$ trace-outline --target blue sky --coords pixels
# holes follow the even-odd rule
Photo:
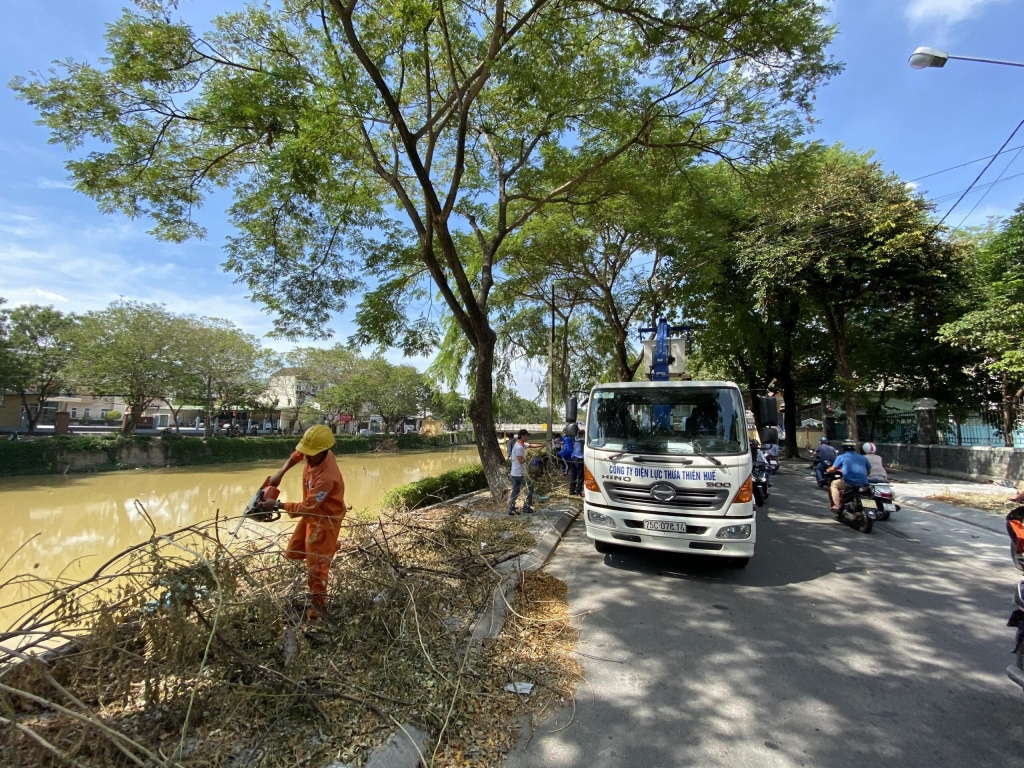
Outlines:
[[[943,48],[955,54],[1024,60],[1020,32],[1024,27],[1024,3],[1013,0],[835,0],[830,13],[841,29],[831,52],[847,69],[818,95],[813,137],[873,152],[884,165],[909,180],[995,152],[1023,116],[1024,69],[954,62],[939,70],[912,71],[906,59],[918,44]],[[120,297],[164,303],[170,310],[225,317],[258,336],[270,330],[269,319],[221,269],[221,246],[228,231],[223,213],[226,195],[211,201],[201,216],[210,233],[209,239],[179,245],[161,244],[146,234],[148,223],[98,213],[91,200],[72,191],[66,180],[64,147],[48,145],[46,129],[34,125],[35,113],[4,87],[0,99],[0,295],[16,302],[50,303],[65,311],[97,309]],[[0,81],[46,67],[51,60],[67,57],[95,61],[102,53],[103,25],[117,16],[125,0],[0,0],[5,23],[0,30]],[[982,224],[989,215],[1009,215],[1024,196],[1023,176],[992,187],[966,224]],[[966,189],[984,163],[922,180],[921,188],[934,198]],[[182,11],[199,23],[238,0],[182,0]],[[982,195],[972,194],[948,219],[957,226]],[[1017,152],[1000,157],[981,182],[993,181]],[[337,337],[344,339],[351,332],[350,314],[333,322]],[[1023,157],[1005,172],[1004,178],[1024,171]],[[1011,146],[1024,145],[1024,128]]]

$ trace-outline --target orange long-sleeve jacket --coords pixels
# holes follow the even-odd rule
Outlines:
[[[343,519],[346,513],[344,481],[333,453],[329,451],[323,461],[315,467],[304,462],[302,483],[304,496],[302,502],[285,502],[283,507],[291,517],[310,516],[319,517],[328,516]],[[292,453],[292,458],[301,461],[305,456],[297,451]]]

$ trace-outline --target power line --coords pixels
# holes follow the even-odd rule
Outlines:
[[[1003,176],[1021,153],[1019,148],[1016,155],[1014,155],[1000,173],[996,180],[990,184],[983,194],[960,223],[957,228],[962,228],[967,219],[970,217],[987,196],[993,186],[999,183]]]
[[[1020,128],[1024,125],[1024,120],[1022,120],[1011,133],[997,152],[989,161],[971,184],[954,204],[946,213],[939,222],[940,227],[946,219],[965,197],[993,163],[996,156],[1002,153]]]
[[[1000,154],[1010,152],[1015,150],[1024,149],[1024,145],[1019,145],[1007,149],[1002,152],[995,155],[990,155],[937,171],[909,180],[907,183],[915,182],[957,169],[961,168],[992,158],[996,157]]]
[[[1024,172],[1005,177],[993,182],[975,186],[973,190],[966,190],[967,191],[979,191],[983,189],[988,189],[1000,183],[1004,183],[1017,178],[1024,176]],[[930,199],[934,203],[940,203],[952,199],[965,190],[960,190]]]

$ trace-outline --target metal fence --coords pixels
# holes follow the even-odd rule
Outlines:
[[[997,410],[974,412],[954,411],[939,409],[937,416],[939,436],[938,443],[953,446],[974,446],[1003,447],[1005,443],[1001,412]],[[917,442],[917,420],[914,411],[893,411],[874,416],[858,416],[858,431],[861,440],[883,443],[897,443],[912,444]],[[845,440],[849,434],[847,420],[845,416],[836,419],[829,436],[837,440]],[[1019,419],[1013,433],[1013,443],[1015,447],[1024,447],[1024,424]]]
[[[858,419],[858,431],[860,439],[866,441],[885,443],[912,443],[917,441],[917,428],[916,417],[913,411],[891,411],[875,415],[861,415]],[[846,416],[836,419],[834,426],[834,439],[843,440],[850,436]]]
[[[947,419],[943,422],[941,410],[939,416],[943,442],[948,445],[961,446],[984,446],[1001,447],[1005,446],[1002,412],[998,410],[973,413],[952,411],[948,412]],[[1014,447],[1024,447],[1024,426],[1018,420],[1012,433]]]

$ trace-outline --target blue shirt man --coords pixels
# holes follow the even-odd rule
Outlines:
[[[583,461],[585,438],[584,430],[579,429],[575,440],[573,446],[569,462],[570,478],[569,489],[570,495],[582,497],[584,488],[584,461]]]
[[[829,471],[832,475],[838,472],[843,476],[831,484],[830,488],[831,506],[832,510],[838,510],[842,504],[842,495],[844,491],[850,488],[867,484],[867,477],[870,468],[866,458],[852,450],[848,450],[837,457]]]
[[[870,465],[865,457],[853,451],[840,454],[833,463],[832,467],[841,471],[843,479],[849,486],[867,485],[867,479],[870,469]]]

